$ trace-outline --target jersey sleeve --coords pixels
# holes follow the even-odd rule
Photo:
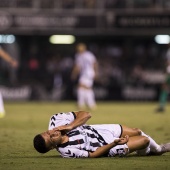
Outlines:
[[[81,150],[77,148],[73,148],[69,147],[71,148],[59,148],[58,151],[63,158],[85,158],[89,157],[89,152],[85,150]]]
[[[51,117],[49,122],[49,126],[48,129],[51,130],[56,127],[69,124],[75,120],[76,118],[76,116],[74,112],[70,112],[66,113],[59,113],[52,116]]]

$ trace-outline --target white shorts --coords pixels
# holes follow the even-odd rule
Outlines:
[[[122,126],[118,124],[103,124],[101,125],[90,125],[96,130],[97,130],[98,133],[102,136],[106,143],[108,143],[108,144],[112,142],[116,139],[121,137],[122,133]],[[111,149],[110,150],[108,155],[106,156],[110,156],[113,157],[119,155],[117,156],[122,156],[126,155],[127,151],[129,151],[128,147],[125,143],[124,145],[118,145],[114,147]]]
[[[112,141],[116,138],[120,138],[122,134],[122,126],[118,124],[102,124],[98,125],[91,125],[94,129],[98,131],[99,134],[103,137],[107,144],[108,143],[114,142]]]
[[[94,82],[93,78],[90,78],[83,76],[81,78],[80,76],[79,83],[80,84],[81,84],[89,88],[91,88],[93,85],[93,80]]]

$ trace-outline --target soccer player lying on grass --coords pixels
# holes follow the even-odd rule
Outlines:
[[[49,126],[49,130],[40,134],[36,135],[34,139],[34,146],[37,151],[41,153],[45,153],[52,149],[56,148],[59,153],[60,153],[62,157],[72,157],[76,158],[85,157],[117,156],[124,156],[132,152],[136,151],[140,155],[160,155],[166,152],[170,152],[170,144],[159,145],[150,137],[144,134],[140,129],[134,128],[130,128],[116,124],[91,125],[85,125],[86,121],[91,117],[90,113],[82,111],[78,112],[60,113],[52,116],[50,120]]]

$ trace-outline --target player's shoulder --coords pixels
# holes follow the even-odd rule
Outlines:
[[[75,112],[71,111],[72,112],[60,112],[52,115],[50,119],[55,119],[57,117],[70,116],[68,115],[75,116]]]
[[[91,51],[87,51],[83,53],[85,53],[85,54],[90,56],[94,56],[94,55]]]
[[[86,56],[87,56],[91,59],[95,59],[96,58],[94,54],[90,51],[86,51]]]

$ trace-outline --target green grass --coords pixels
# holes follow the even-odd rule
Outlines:
[[[16,103],[9,103],[5,103],[5,108],[7,113],[5,117],[0,119],[0,170],[45,170],[49,169],[68,170],[87,170],[85,169],[96,170],[126,169],[137,170],[147,169],[161,170],[159,169],[166,170],[170,169],[170,153],[167,153],[161,156],[143,157],[136,156],[132,154],[124,158],[105,158],[83,159],[67,159],[61,158],[55,150],[43,155],[36,152],[33,147],[32,142],[33,138],[36,134],[46,130],[48,126],[48,122],[51,115],[55,113],[62,112],[72,111],[76,110],[75,103],[71,102],[53,103],[38,102],[36,103]],[[167,107],[167,111],[163,114],[155,114],[154,111],[158,103],[125,102],[123,103],[113,102],[99,102],[97,110],[92,112],[92,117],[88,123],[91,124],[118,123],[133,127],[138,127],[151,136],[159,143],[163,143],[170,142],[170,106]]]

